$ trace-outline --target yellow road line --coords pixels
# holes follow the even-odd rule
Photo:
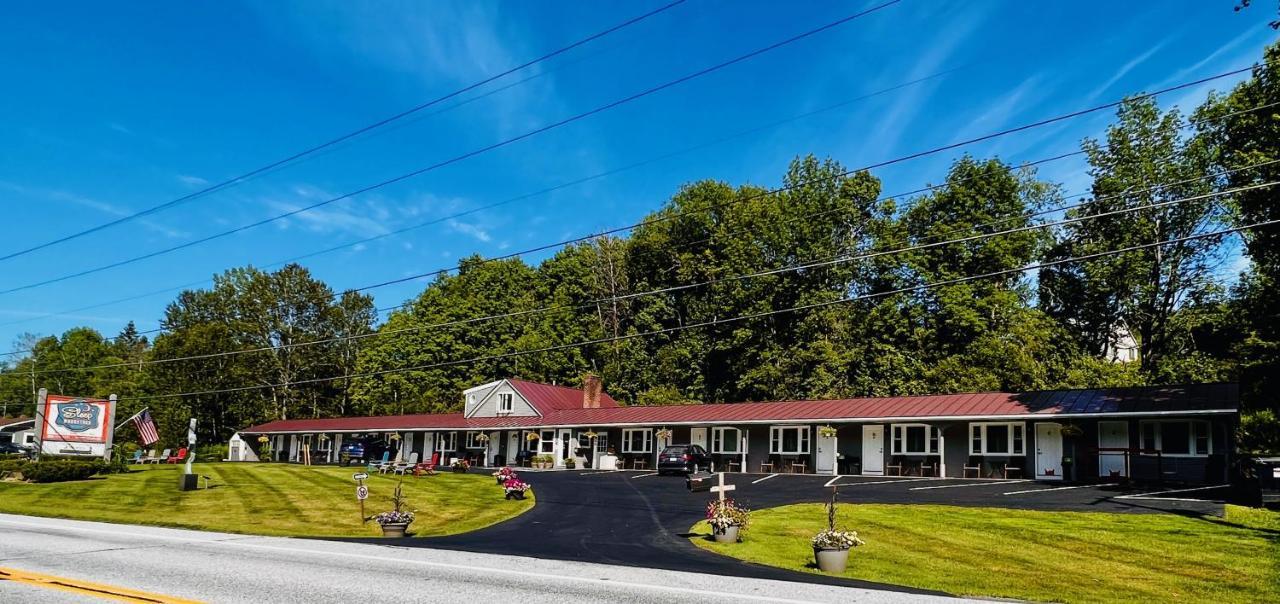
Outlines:
[[[110,600],[133,603],[152,603],[181,604],[192,603],[196,601],[109,585],[9,568],[0,567],[0,581],[12,581],[43,588],[52,589]]]

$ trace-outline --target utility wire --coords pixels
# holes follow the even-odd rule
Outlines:
[[[548,60],[637,23],[682,4],[686,0],[675,1],[630,19],[514,67],[449,93],[374,122],[360,128],[239,175],[191,193],[132,214],[80,231],[1,256],[0,261],[18,257],[168,209],[241,183],[275,169],[382,127],[440,103],[537,64]]]
[[[722,204],[715,204],[706,208],[688,211],[672,215],[664,216],[625,227],[621,227],[617,229],[612,229],[604,234],[641,226],[664,220],[667,220],[697,212],[704,211],[717,207],[732,205],[761,197],[762,195],[745,198],[734,199]],[[1273,102],[1254,107],[1240,110],[1212,118],[1198,121],[1194,119],[1188,121],[1184,128],[1192,127],[1200,124],[1204,122],[1210,122],[1216,120],[1224,119],[1241,114],[1265,109],[1280,105],[1280,102]],[[1042,164],[1084,154],[1086,151],[1079,150],[1020,164],[1019,167],[1028,167]],[[207,280],[196,282],[175,288],[170,288],[163,290],[110,302],[66,312],[74,312],[115,303],[121,301],[126,301],[173,290],[205,283]],[[938,185],[931,185],[908,192],[895,195],[884,196],[876,200],[877,202],[896,197],[910,196],[943,188],[950,185],[946,182]],[[1262,163],[1234,168],[1223,172],[1218,175],[1226,175],[1237,171],[1266,165],[1273,162],[1262,162]],[[1082,204],[1078,204],[1075,206],[1070,206],[1060,207],[1032,214],[1026,217],[1034,217],[1042,215],[1066,210]],[[816,180],[798,183],[780,188],[772,192],[774,193],[802,186],[816,182],[821,179],[814,179]],[[379,313],[404,307],[412,303],[412,300],[400,304],[376,309]],[[816,217],[835,212],[833,210],[826,211],[810,214],[795,218],[798,220]],[[526,253],[529,251],[524,251],[499,257],[485,259],[484,262],[489,262],[508,258]],[[1212,177],[1214,175],[1210,175],[1205,177],[1189,179],[1174,183],[1169,183],[1162,186],[1167,187]],[[21,349],[0,354],[5,355],[10,355],[23,354],[33,351],[30,349]],[[164,331],[164,327],[140,332],[139,335],[142,335]],[[837,178],[845,176],[859,170],[850,170],[828,178]],[[441,274],[460,267],[455,266],[450,269],[438,269],[434,274]],[[594,238],[603,234],[598,234],[580,238],[574,241],[584,240]],[[712,240],[710,237],[693,242],[688,245],[692,245]],[[873,96],[894,88],[879,91],[865,96]],[[804,115],[793,118],[789,118],[775,123],[784,123],[793,119],[796,119]],[[836,105],[837,106],[851,102],[857,99],[852,99]],[[1160,186],[1148,188],[1147,191],[1162,188]],[[340,293],[335,293],[334,298],[343,295]],[[339,249],[346,246],[341,246],[336,248],[330,248],[330,250]],[[1011,217],[1005,220],[1011,220],[1016,219],[1019,217]],[[917,81],[913,81],[899,86],[907,85]],[[1210,77],[1224,77],[1220,74],[1219,76],[1212,76]],[[903,209],[911,207],[907,204]],[[1159,91],[1152,94],[1152,95],[1161,93]],[[109,340],[112,338],[104,338]]]
[[[484,321],[527,316],[562,310],[579,310],[610,302],[623,301],[730,282],[826,267],[879,257],[989,239],[1008,235],[1078,223],[1096,219],[1226,196],[1237,193],[1274,187],[1280,180],[1237,188],[1098,213],[1067,218],[1052,222],[1038,223],[1000,231],[976,234],[963,237],[853,255],[844,255],[749,273],[597,299],[574,305],[550,306],[426,325],[346,336],[340,336],[279,346],[272,346],[177,357],[69,368],[48,369],[26,373],[44,374],[161,364],[281,350],[317,345],[472,324]],[[1129,191],[1054,210],[1059,211],[1093,204],[1119,197],[1124,197],[1186,183],[1182,181],[1138,191]],[[1258,165],[1276,164],[1279,160],[1271,160]],[[1028,214],[1013,218],[1029,219]],[[988,225],[974,225],[974,230]]]
[[[0,295],[31,289],[123,266],[195,246],[268,224],[424,174],[515,143],[609,110],[736,64],[826,31],[898,3],[903,0],[889,1],[725,61],[704,68],[592,109],[531,130],[519,135],[469,151],[401,175],[305,206],[237,227],[180,244],[127,259],[36,282],[1,290]]]
[[[618,336],[586,340],[529,350],[482,356],[407,367],[300,380],[286,383],[263,384],[222,389],[131,397],[128,400],[148,400],[224,394],[273,388],[290,387],[308,384],[379,376],[410,371],[416,371],[524,356],[566,349],[610,343],[732,323],[833,306],[863,300],[917,292],[969,282],[1037,270],[1068,263],[1122,254],[1165,245],[1219,236],[1279,224],[1280,218],[1222,230],[1144,244],[1113,250],[1043,262],[1022,267],[991,272],[913,286],[762,312]]]

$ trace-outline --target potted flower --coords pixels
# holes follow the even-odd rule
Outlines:
[[[835,525],[836,503],[837,491],[833,489],[831,501],[827,505],[828,517],[827,528],[815,535],[811,541],[817,566],[822,572],[831,573],[843,573],[847,567],[849,551],[854,547],[866,544],[858,536],[857,531],[848,531],[837,529]]]
[[[451,471],[455,473],[465,473],[469,470],[470,465],[468,461],[464,459],[459,459],[451,464]]]
[[[414,512],[404,510],[405,502],[402,492],[402,485],[398,483],[392,498],[393,510],[380,513],[373,518],[380,526],[385,537],[404,537],[408,526],[414,519]]]
[[[818,431],[820,436],[827,438],[837,437],[838,432],[837,428],[829,425],[825,425],[820,427],[819,427]]]
[[[748,509],[735,503],[733,499],[715,500],[709,502],[706,509],[706,518],[708,523],[712,528],[715,541],[722,543],[737,543],[749,525],[750,513]]]
[[[516,473],[508,466],[505,466],[496,471],[491,474],[496,478],[496,484],[500,486],[504,485],[509,480],[516,477]]]
[[[576,466],[576,458],[572,457],[565,458],[565,467],[568,469],[574,469]]]
[[[505,493],[505,498],[509,500],[514,499],[519,500],[523,500],[527,491],[532,487],[527,483],[522,481],[514,475],[503,484]]]
[[[271,461],[271,453],[270,438],[265,435],[260,435],[257,440],[260,445],[260,449],[261,453],[260,457],[261,461],[267,462]]]

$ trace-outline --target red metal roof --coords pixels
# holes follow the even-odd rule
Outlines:
[[[1147,414],[1206,412],[1235,412],[1238,406],[1238,388],[1236,383],[1090,390],[1074,390],[1019,393],[980,393],[822,400],[620,407],[610,398],[611,407],[583,409],[579,398],[576,406],[568,407],[567,397],[559,402],[564,407],[549,410],[541,417],[465,417],[461,414],[412,415],[276,421],[246,429],[245,433],[454,429],[492,429],[543,426],[583,426],[822,421],[852,421],[897,418],[968,418],[1112,413]],[[578,393],[575,389],[546,386]]]
[[[28,422],[34,422],[34,418],[25,416],[18,416],[14,417],[0,417],[0,428],[5,428]]]
[[[507,380],[543,417],[561,410],[580,408],[583,406],[583,390],[574,388],[513,379]],[[607,393],[601,392],[600,399],[600,408],[615,408],[619,406],[615,400]]]

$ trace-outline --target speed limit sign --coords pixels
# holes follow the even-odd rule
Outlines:
[[[367,500],[368,494],[368,487],[364,485],[361,485],[356,488],[356,496],[359,501]]]

